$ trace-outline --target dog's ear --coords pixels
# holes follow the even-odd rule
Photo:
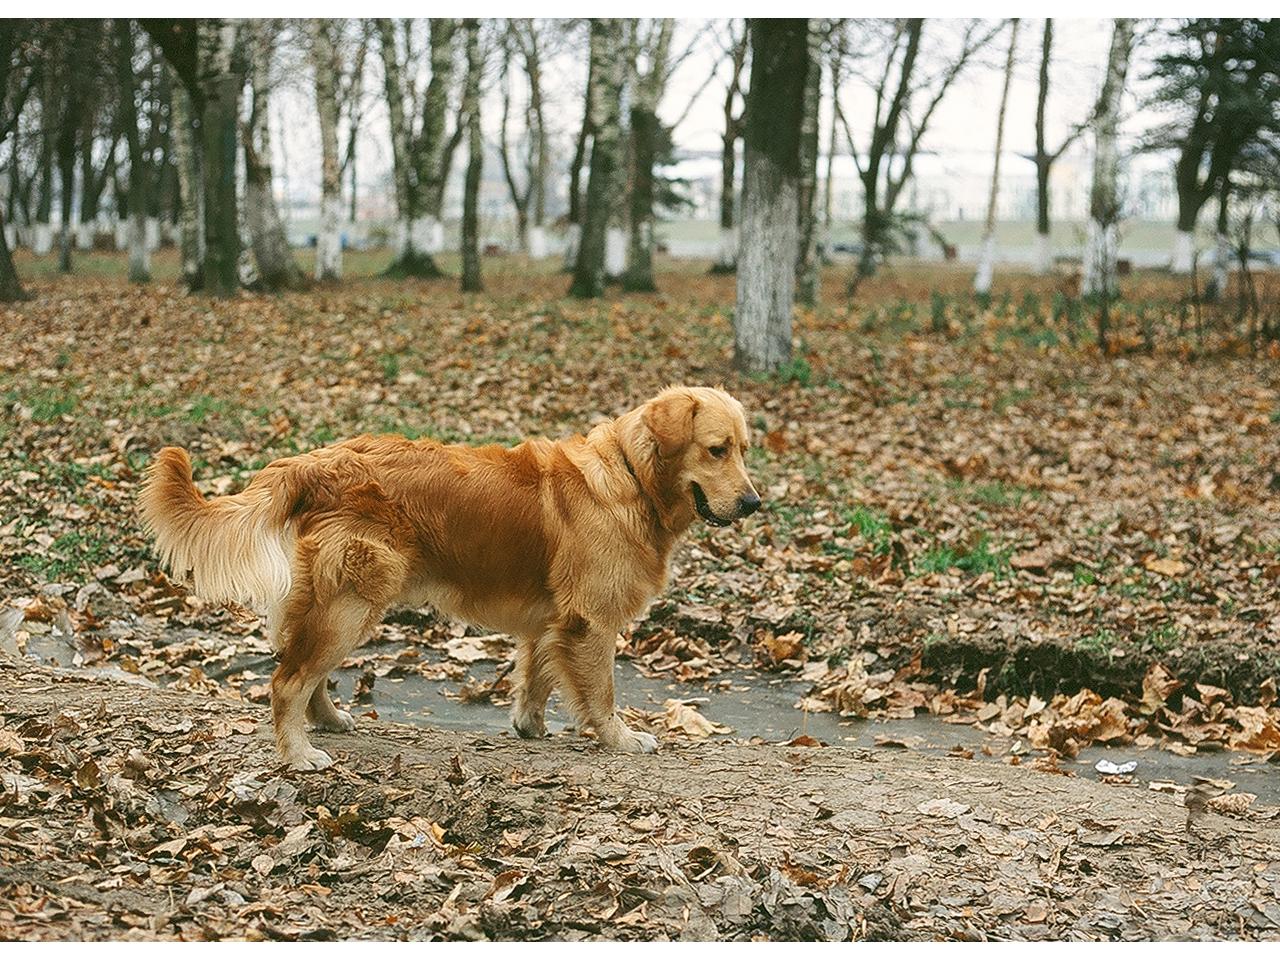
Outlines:
[[[678,390],[668,392],[649,402],[644,408],[643,423],[653,437],[662,456],[670,456],[685,448],[692,441],[694,416],[697,406],[697,399],[690,393]]]

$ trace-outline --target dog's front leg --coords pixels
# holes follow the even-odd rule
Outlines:
[[[563,679],[566,699],[581,722],[593,728],[600,743],[607,748],[627,753],[651,753],[657,750],[657,739],[650,734],[629,729],[618,716],[615,702],[614,669],[616,629],[598,626],[577,615],[571,615],[558,624],[553,634],[555,662]]]

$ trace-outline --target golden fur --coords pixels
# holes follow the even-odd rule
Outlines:
[[[449,445],[394,436],[365,436],[269,464],[238,494],[206,500],[196,491],[186,451],[165,447],[150,467],[139,500],[141,515],[163,562],[178,576],[191,575],[195,591],[207,599],[250,603],[263,611],[280,662],[272,678],[272,705],[278,747],[284,760],[297,769],[321,769],[333,761],[308,741],[304,719],[323,729],[351,730],[355,722],[327,696],[326,678],[375,628],[389,607],[432,605],[442,612],[513,635],[518,640],[513,726],[524,737],[545,736],[544,707],[553,686],[606,747],[635,753],[656,749],[654,737],[628,729],[615,712],[613,677],[615,636],[664,586],[675,541],[699,515],[718,526],[755,511],[760,502],[744,467],[749,431],[740,403],[719,389],[673,386],[645,404],[582,435],[559,440],[531,439],[514,447]]]

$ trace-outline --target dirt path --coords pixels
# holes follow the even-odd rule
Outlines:
[[[9,938],[785,938],[1015,938],[1280,937],[1280,822],[1275,808],[1253,808],[1246,819],[1204,813],[1188,836],[1181,801],[1150,791],[967,761],[831,748],[699,744],[644,757],[614,757],[567,735],[533,745],[504,736],[472,736],[365,720],[357,733],[316,738],[341,760],[334,770],[299,776],[276,765],[266,710],[232,701],[44,670],[0,656],[0,935]]]

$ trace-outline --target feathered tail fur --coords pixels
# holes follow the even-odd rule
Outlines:
[[[207,600],[240,602],[265,612],[285,598],[291,586],[291,568],[285,540],[285,526],[292,504],[280,473],[261,473],[242,493],[206,500],[194,485],[190,459],[184,449],[169,447],[162,449],[148,469],[137,504],[145,527],[154,539],[160,559],[176,577],[192,576],[195,594]]]

